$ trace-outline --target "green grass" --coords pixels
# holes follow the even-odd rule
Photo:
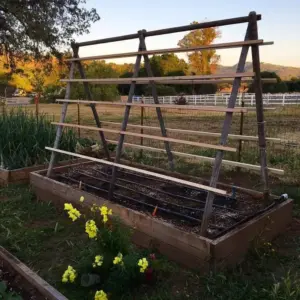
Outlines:
[[[56,133],[56,127],[51,124],[51,119],[45,115],[40,115],[38,121],[34,114],[29,112],[18,109],[13,109],[0,116],[0,130],[1,134],[0,145],[0,167],[7,169],[14,169],[47,163],[50,158],[51,152],[45,150],[45,146],[51,146],[54,141]],[[69,130],[65,130],[61,139],[61,148],[70,151],[74,150],[76,143],[76,137],[74,132]]]
[[[162,257],[159,257],[160,267],[156,284],[152,286],[145,285],[118,298],[126,300],[169,300],[174,299],[217,300],[273,300],[277,299],[295,300],[300,299],[300,274],[298,274],[300,266],[299,254],[300,248],[300,222],[296,219],[292,229],[269,245],[252,249],[244,263],[231,270],[225,270],[221,272],[214,272],[204,275],[199,272],[190,271],[175,264]],[[81,287],[64,285],[60,282],[62,274],[68,264],[81,264],[94,251],[92,244],[87,248],[87,239],[80,222],[70,223],[64,212],[54,207],[51,203],[37,202],[34,196],[27,186],[12,186],[0,190],[0,244],[6,248],[41,275],[46,280],[67,296],[71,300],[93,299],[93,293]],[[284,188],[278,192],[286,191],[296,196],[295,216],[299,215],[300,190]]]

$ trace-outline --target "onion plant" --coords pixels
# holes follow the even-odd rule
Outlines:
[[[35,114],[19,109],[13,109],[1,115],[0,116],[0,167],[6,169],[14,169],[32,166],[49,162],[51,152],[45,150],[45,146],[51,146],[53,145],[56,133],[56,127],[52,125],[49,117],[45,115],[40,115],[37,121]],[[65,129],[61,139],[60,148],[69,151],[74,151],[76,143],[76,134],[71,130],[67,130]],[[65,159],[65,157],[59,157],[59,159]]]

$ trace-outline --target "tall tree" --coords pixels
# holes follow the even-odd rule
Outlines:
[[[91,23],[100,19],[95,9],[88,9],[84,7],[86,0],[0,0],[0,49],[7,54],[33,55],[37,57],[42,53],[49,51],[57,55],[62,46],[68,45],[74,36],[88,33]]]
[[[117,73],[110,64],[106,64],[105,61],[94,61],[90,63],[86,63],[84,67],[86,72],[87,78],[114,78],[119,77]],[[118,90],[116,85],[91,85],[90,88],[94,100],[99,101],[112,100],[116,100],[116,97],[119,95]],[[80,99],[80,98],[84,99],[85,95],[83,85],[84,84],[79,84],[81,83],[72,85],[71,98],[76,99]],[[76,77],[80,77],[78,73],[76,73]]]
[[[188,55],[189,63],[190,63],[191,71],[197,74],[210,74],[214,72],[220,59],[220,56],[216,54],[216,50],[206,50],[204,51],[196,51]],[[194,30],[187,34],[178,42],[178,46],[183,48],[188,47],[200,46],[205,45],[209,45],[213,43],[217,38],[221,37],[221,31],[215,27],[210,28],[206,28],[202,29]],[[195,20],[192,24],[199,24]]]
[[[262,73],[261,71],[261,78],[274,78],[278,81],[275,83],[262,83],[263,94],[264,93],[284,93],[288,92],[288,87],[286,83],[282,81],[280,77],[274,72],[263,71]],[[254,84],[250,84],[248,92],[252,93],[255,91]]]

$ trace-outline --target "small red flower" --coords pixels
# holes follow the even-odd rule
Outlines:
[[[145,273],[146,281],[150,283],[151,282],[153,281],[153,269],[151,268],[147,268],[145,271]]]
[[[149,255],[150,259],[155,260],[156,258],[155,253],[153,253]]]

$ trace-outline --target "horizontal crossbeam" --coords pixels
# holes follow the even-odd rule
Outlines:
[[[159,108],[170,109],[175,109],[196,110],[202,111],[223,112],[228,112],[247,113],[247,109],[245,108],[232,108],[213,106],[206,106],[184,105],[180,105],[158,104],[147,104],[119,102],[111,102],[99,101],[77,100],[58,99],[55,101],[59,102],[66,103],[64,102],[73,103],[92,104],[118,106],[144,107],[152,108],[161,107]]]
[[[199,46],[192,47],[178,48],[161,49],[142,51],[133,52],[119,53],[104,55],[93,56],[76,58],[66,59],[66,61],[76,61],[97,60],[118,58],[133,57],[139,55],[152,55],[168,53],[178,53],[185,52],[200,51],[212,49],[223,49],[236,48],[244,46],[259,45],[263,46],[268,45],[272,45],[274,42],[265,42],[262,40],[249,40],[247,41],[243,41],[224,43],[215,44]]]
[[[158,30],[150,31],[145,31],[144,34],[145,37],[155,36],[174,33],[193,30],[214,27],[230,25],[245,23],[250,21],[250,16],[243,16],[245,17],[232,18],[213,21],[199,23],[176,27],[162,29]],[[107,38],[89,41],[76,43],[75,45],[78,47],[88,46],[106,43],[115,42],[139,38],[139,33],[130,34],[126,35]],[[261,20],[261,15],[256,15],[257,20]]]
[[[200,85],[206,84],[204,85],[211,84],[223,84],[225,83],[232,84],[234,79],[225,79],[195,80],[176,80],[172,79],[174,80],[150,80],[154,83],[158,84],[187,85]],[[97,82],[97,84],[108,85],[117,84],[127,85],[131,85],[132,83],[131,79],[129,77],[128,80],[124,80],[121,84],[119,80],[113,80],[102,82],[104,83]],[[276,83],[278,79],[272,78],[263,78],[262,81],[264,83]],[[139,85],[147,85],[151,82],[150,81],[144,81],[145,80],[140,81],[138,80],[134,82]],[[243,83],[252,83],[255,81],[252,79],[242,78],[241,81]]]
[[[182,129],[170,128],[166,128],[167,131],[170,132],[186,134],[201,135],[199,136],[221,137],[221,133],[208,132],[191,130]],[[254,141],[258,141],[258,136],[254,136],[240,135],[228,134],[228,138],[236,140]],[[160,130],[160,127],[142,125],[128,124],[127,123],[127,127],[138,128],[140,128],[152,130]],[[266,138],[267,141],[280,143],[287,142],[279,138]],[[103,124],[120,126],[121,124],[122,123],[115,122],[105,121],[100,122]]]
[[[110,84],[114,83],[116,84],[129,83],[133,82],[140,83],[144,82],[148,83],[154,81],[158,81],[165,82],[163,81],[182,80],[200,80],[215,79],[230,78],[234,78],[251,77],[255,76],[255,72],[243,72],[241,73],[216,74],[212,75],[203,75],[181,76],[176,76],[154,77],[144,77],[122,78],[106,78],[82,79],[84,78],[78,79],[61,79],[60,82],[76,82],[81,83],[85,82],[97,84]]]
[[[222,164],[225,165],[234,167],[238,167],[251,170],[259,171],[261,170],[261,166],[250,164],[233,161],[226,160],[222,160]],[[174,151],[172,151],[173,154],[179,156],[206,162],[214,162],[215,158],[208,157],[185,153]],[[164,153],[166,153],[165,149],[150,147],[135,144],[125,143],[124,142],[124,147],[134,148],[141,149],[148,151]],[[278,175],[284,175],[284,170],[273,168],[268,168],[269,172]],[[108,140],[106,141],[112,144],[118,144],[118,141]]]
[[[89,130],[106,132],[131,136],[140,137],[156,140],[165,141],[183,144],[189,145],[206,148],[232,152],[236,152],[235,148],[219,145],[208,144],[178,139],[166,137],[152,135],[136,133],[132,132],[116,130],[104,128],[100,128],[91,126],[80,125],[68,123],[64,123],[52,122],[51,124],[55,125],[60,126],[75,128],[79,128]]]
[[[151,176],[178,183],[187,186],[212,192],[216,194],[223,195],[227,195],[227,191],[216,188],[211,188],[211,187],[196,183],[180,179],[174,177],[168,176],[153,172],[136,168],[121,164],[108,161],[83,155],[76,153],[66,151],[49,147],[45,147],[45,149],[51,151],[67,155],[85,159],[87,160],[96,162],[101,163],[107,165],[114,166],[119,168],[128,170],[142,174]]]

